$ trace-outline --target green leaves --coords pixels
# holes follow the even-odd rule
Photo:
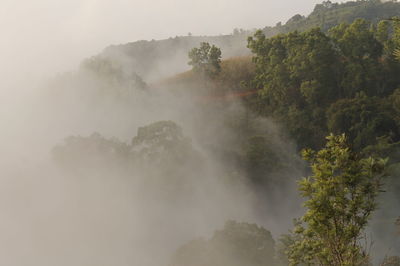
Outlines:
[[[368,97],[362,93],[351,99],[342,99],[331,105],[327,111],[327,121],[328,129],[336,134],[339,134],[345,132],[356,150],[361,150],[368,145],[375,144],[380,136],[389,136],[394,139],[398,139],[400,135],[396,122],[394,114],[393,106],[391,106],[390,101],[376,97]]]
[[[184,245],[177,250],[171,260],[170,266],[218,266],[225,265],[240,266],[244,265],[251,266],[270,266],[275,265],[274,260],[274,249],[275,243],[270,232],[265,229],[254,224],[245,223],[241,223],[234,221],[228,221],[222,230],[215,231],[211,239],[207,240],[198,239],[190,242]]]
[[[332,93],[327,91],[334,89],[334,79],[332,75],[335,66],[339,63],[335,49],[327,36],[317,29],[302,33],[295,32],[285,35],[279,35],[270,39],[266,39],[262,32],[258,32],[252,37],[248,39],[248,46],[256,56],[254,58],[257,68],[257,78],[258,82],[264,89],[265,96],[269,98],[272,105],[277,106],[284,104],[288,104],[298,106],[302,106],[307,101],[313,104],[323,104]],[[320,88],[324,88],[326,91],[321,93]]]
[[[337,134],[346,133],[358,149],[375,144],[378,137],[389,136],[395,142],[400,139],[399,119],[395,112],[390,111],[398,105],[390,107],[386,98],[400,85],[400,80],[397,75],[400,64],[393,59],[393,51],[396,43],[400,43],[400,30],[396,22],[381,21],[377,27],[362,19],[358,19],[351,24],[342,24],[332,28],[327,35],[317,28],[302,33],[296,32],[279,35],[268,39],[260,30],[248,39],[248,46],[254,54],[253,60],[256,66],[256,75],[253,84],[260,89],[258,106],[262,113],[279,119],[287,128],[300,147],[320,148],[323,144],[323,137],[330,132]]]
[[[299,181],[299,190],[302,196],[306,198],[304,205],[307,209],[305,215],[295,224],[294,237],[297,241],[290,245],[288,252],[290,264],[297,265],[301,263],[323,265],[359,265],[368,259],[360,242],[363,237],[363,232],[372,213],[376,208],[376,197],[380,191],[382,179],[385,175],[385,166],[388,160],[379,158],[363,158],[348,147],[346,135],[331,135],[327,137],[325,148],[317,152],[308,149],[302,152],[304,159],[310,162],[312,175]]]
[[[221,50],[217,47],[206,42],[202,42],[199,48],[193,48],[188,54],[190,61],[187,63],[192,66],[194,71],[200,73],[206,77],[212,78],[218,75],[221,70],[221,65],[220,67],[221,59]]]

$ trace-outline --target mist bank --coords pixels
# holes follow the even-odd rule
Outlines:
[[[398,36],[389,34],[396,25],[383,21],[378,27],[363,20],[341,25],[327,33],[326,29],[286,34],[271,38],[268,34],[289,31],[291,26],[301,30],[320,24],[320,19],[334,24],[342,19],[349,22],[355,20],[347,11],[364,10],[367,17],[377,10],[378,17],[390,15],[398,4],[360,1],[337,5],[318,5],[308,18],[295,16],[283,26],[265,29],[249,42],[255,61],[250,60],[245,38],[254,31],[237,30],[229,36],[206,37],[186,36],[160,41],[144,41],[106,48],[102,54],[84,60],[75,71],[55,75],[51,80],[29,82],[22,72],[6,79],[21,81],[1,87],[0,117],[2,121],[0,163],[2,174],[0,190],[2,201],[3,218],[0,224],[0,264],[15,266],[32,265],[175,265],[195,263],[203,256],[207,256],[209,265],[222,260],[227,264],[252,261],[248,254],[255,252],[255,257],[273,263],[271,250],[283,243],[279,237],[293,227],[292,219],[301,216],[304,211],[297,188],[298,179],[311,173],[299,155],[299,150],[304,147],[321,148],[328,132],[347,133],[354,148],[369,156],[389,156],[393,168],[392,177],[387,182],[388,191],[379,198],[380,209],[373,218],[370,231],[376,244],[373,255],[379,262],[386,254],[395,255],[398,250],[398,239],[394,222],[398,211],[398,127],[398,78],[393,73],[400,68],[393,55]],[[208,41],[222,47],[224,57],[241,56],[221,62],[222,69],[218,76],[211,80],[190,71],[174,76],[169,76],[188,69],[187,51],[202,41]],[[249,249],[239,257],[237,243],[246,243]],[[213,248],[222,252],[221,258],[212,252]]]
[[[228,220],[258,223],[272,231],[276,236],[290,228],[292,218],[298,211],[297,200],[287,195],[295,195],[295,179],[303,172],[303,165],[295,155],[295,145],[288,140],[280,128],[274,121],[249,113],[240,101],[204,103],[189,90],[182,93],[141,83],[129,69],[106,65],[94,71],[83,64],[79,70],[57,76],[43,85],[33,94],[8,106],[9,111],[2,116],[13,123],[8,124],[2,139],[6,148],[1,157],[3,175],[2,188],[4,219],[0,228],[4,238],[0,242],[1,262],[10,265],[167,265],[177,248],[194,238],[208,236]],[[257,175],[259,180],[246,177],[251,175],[247,155],[260,140],[271,144],[266,151],[276,159],[265,163],[272,166],[280,160],[286,167]],[[251,121],[245,132],[241,128],[250,121],[245,117],[251,117]],[[259,136],[258,140],[251,139],[255,135]],[[267,181],[273,178],[278,182]]]
[[[247,38],[253,35],[257,29],[253,28],[232,28],[231,34],[210,35],[206,36],[189,33],[184,36],[182,35],[159,40],[140,40],[128,43],[114,44],[107,47],[95,57],[109,58],[118,62],[128,68],[132,69],[148,83],[152,83],[161,78],[165,78],[179,73],[188,70],[187,57],[189,50],[198,46],[202,42],[209,42],[221,48],[223,52],[222,57],[226,59],[233,57],[248,56],[252,54],[247,47]],[[274,25],[264,26],[260,27],[266,37],[272,37],[281,34],[285,34],[296,31],[303,32],[315,28],[320,28],[323,32],[327,32],[332,28],[343,23],[351,23],[358,19],[364,19],[370,21],[375,24],[382,20],[397,16],[400,11],[400,3],[393,1],[350,1],[343,3],[325,1],[314,6],[313,11],[309,14],[296,14],[286,21],[278,22]]]

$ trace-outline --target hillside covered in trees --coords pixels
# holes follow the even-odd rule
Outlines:
[[[127,65],[146,81],[153,81],[161,76],[166,77],[187,70],[187,55],[190,49],[197,46],[202,42],[209,42],[221,48],[223,52],[223,58],[228,58],[238,56],[250,55],[249,51],[246,47],[247,43],[247,37],[255,32],[257,29],[234,29],[232,34],[216,36],[198,36],[194,35],[186,36],[178,36],[163,40],[140,41],[124,44],[109,46],[98,56],[111,58],[120,64]],[[262,29],[265,35],[269,37],[282,33],[288,33],[294,31],[303,31],[317,27],[321,28],[325,32],[329,29],[342,23],[351,23],[356,19],[361,18],[376,23],[384,19],[390,18],[399,14],[400,10],[400,4],[394,1],[367,0],[369,1],[352,1],[341,3],[335,3],[328,1],[316,5],[312,13],[308,15],[302,14],[298,14],[294,16],[285,23],[278,22],[275,26],[268,26]]]
[[[100,187],[100,198],[112,188],[110,204],[114,213],[127,212],[130,216],[120,224],[134,224],[138,229],[132,238],[140,239],[135,255],[143,253],[144,265],[188,266],[269,265],[273,266],[300,265],[400,265],[400,120],[400,7],[400,2],[367,0],[338,3],[325,1],[317,5],[309,16],[295,15],[287,23],[256,30],[235,30],[233,34],[221,36],[187,36],[158,41],[140,41],[106,48],[103,53],[83,61],[79,70],[59,76],[46,85],[46,98],[52,107],[40,114],[56,113],[57,121],[72,133],[52,148],[51,157],[57,171],[68,177],[71,183],[83,180],[88,187]],[[128,205],[119,195],[128,195]],[[106,217],[98,223],[108,223]]]

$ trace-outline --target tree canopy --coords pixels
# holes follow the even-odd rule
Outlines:
[[[171,260],[170,266],[214,266],[229,265],[238,266],[242,265],[255,266],[274,266],[274,249],[275,243],[270,232],[265,229],[254,224],[245,223],[241,223],[234,221],[228,221],[222,230],[215,231],[211,239],[207,240],[201,239],[193,240],[182,246],[176,251]]]
[[[397,104],[389,104],[398,98],[395,91],[400,85],[399,75],[395,74],[400,70],[400,64],[394,60],[393,52],[395,48],[397,23],[381,21],[376,28],[370,23],[360,19],[350,24],[341,24],[324,33],[319,29],[313,29],[302,33],[294,32],[267,39],[261,30],[248,39],[248,46],[254,54],[253,59],[256,65],[256,75],[252,85],[260,89],[257,110],[260,114],[274,117],[286,125],[292,137],[296,139],[300,147],[320,148],[323,144],[323,138],[331,132],[338,134],[345,133],[356,142],[357,148],[362,149],[369,145],[376,143],[378,137],[389,136],[395,142],[400,140],[398,117],[396,109]],[[342,113],[353,118],[340,115]]]
[[[191,50],[188,55],[190,60],[188,64],[192,66],[194,71],[203,75],[206,77],[212,78],[219,74],[221,70],[221,65],[220,67],[221,59],[221,49],[215,46],[216,45],[211,45],[207,42],[201,42],[199,48],[196,47]]]
[[[363,232],[373,212],[377,206],[376,198],[381,190],[382,179],[385,175],[386,160],[379,158],[362,158],[360,154],[353,152],[346,142],[346,135],[329,135],[325,148],[317,152],[310,150],[303,150],[303,157],[310,162],[312,175],[299,181],[299,189],[302,196],[306,198],[304,205],[306,209],[305,215],[298,221],[294,230],[295,238],[288,251],[290,264],[295,265],[301,263],[323,265],[333,265],[337,266],[366,264],[369,259],[364,244],[365,239]]]

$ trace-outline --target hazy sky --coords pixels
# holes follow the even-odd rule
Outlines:
[[[195,35],[230,33],[233,28],[258,28],[274,24],[280,21],[284,22],[296,13],[307,14],[311,12],[315,4],[322,1],[313,0],[172,0],[19,0],[0,0],[0,76],[11,76],[17,68],[27,78],[32,75],[39,75],[46,76],[48,71],[63,71],[74,68],[83,58],[98,53],[106,46],[112,44],[124,43],[141,39],[157,39],[180,35],[186,35],[189,31]]]

